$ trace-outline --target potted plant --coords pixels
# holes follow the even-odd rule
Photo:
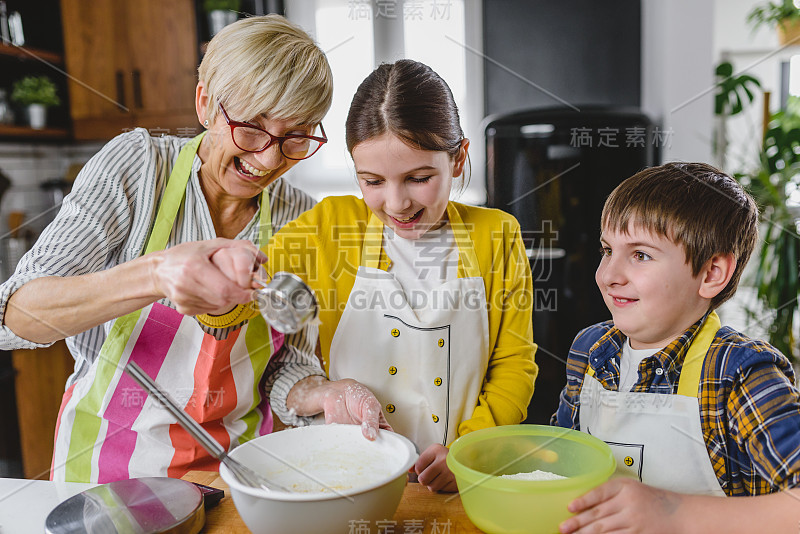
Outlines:
[[[13,86],[11,98],[14,102],[26,107],[30,127],[36,129],[43,129],[46,124],[46,108],[59,105],[60,99],[57,94],[55,85],[47,76],[28,76],[15,82]]]
[[[208,15],[209,31],[212,37],[227,25],[236,21],[238,17],[238,12],[240,8],[240,0],[204,0],[204,9]]]
[[[774,26],[778,28],[778,34],[780,45],[795,44],[800,45],[800,10],[793,0],[781,0],[777,2],[771,1],[755,7],[747,16],[747,21],[755,28],[764,25]]]
[[[737,176],[746,186],[760,207],[763,222],[762,239],[755,265],[754,281],[760,305],[748,312],[751,316],[762,321],[761,308],[766,308],[772,316],[768,328],[769,342],[780,350],[794,362],[798,361],[797,337],[794,331],[794,325],[798,312],[798,296],[800,292],[800,273],[797,266],[800,261],[800,235],[797,230],[800,219],[800,202],[795,198],[800,190],[800,100],[791,96],[785,110],[772,115],[760,155],[760,166],[753,172]]]

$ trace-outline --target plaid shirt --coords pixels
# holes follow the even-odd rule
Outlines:
[[[699,400],[701,427],[711,462],[721,487],[728,496],[757,495],[800,486],[800,393],[794,386],[793,369],[785,356],[766,342],[750,339],[727,326],[717,332],[703,364],[699,390]],[[567,383],[560,396],[560,405],[550,424],[579,430],[580,392],[590,359],[596,378],[606,390],[617,391],[620,377],[620,357],[626,336],[609,321],[583,329],[575,338],[567,362]],[[638,380],[631,391],[661,394],[676,394],[683,362],[688,348],[702,324],[704,317],[665,348],[640,363]]]

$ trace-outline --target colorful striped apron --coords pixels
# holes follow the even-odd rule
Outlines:
[[[51,480],[102,483],[143,476],[166,476],[178,478],[191,469],[213,471],[218,470],[218,463],[178,425],[174,418],[147,395],[123,370],[128,361],[135,361],[168,392],[225,447],[230,449],[247,440],[272,432],[272,417],[268,402],[260,392],[263,375],[269,359],[283,344],[283,335],[271,330],[259,314],[221,340],[204,332],[195,319],[157,302],[115,320],[98,356],[87,373],[65,392],[57,421]],[[202,138],[202,134],[183,147],[168,180],[151,234],[145,246],[145,254],[165,248],[185,193],[195,154]],[[272,237],[268,195],[265,190],[261,198],[259,241],[265,243]]]

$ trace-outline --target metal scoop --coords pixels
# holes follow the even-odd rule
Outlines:
[[[249,487],[258,488],[268,491],[292,492],[284,487],[270,481],[263,476],[253,471],[229,456],[226,451],[202,426],[193,419],[148,375],[135,363],[135,362],[129,361],[124,369],[129,375],[177,419],[179,424],[207,451],[225,465],[237,479],[241,483]]]
[[[263,267],[259,266],[252,280],[261,287],[255,291],[255,299],[261,312],[267,323],[280,333],[289,334],[297,332],[307,324],[317,320],[319,313],[319,306],[313,290],[296,275],[286,272],[277,272],[270,279]]]

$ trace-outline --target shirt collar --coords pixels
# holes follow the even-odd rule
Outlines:
[[[704,316],[690,327],[681,335],[651,357],[656,359],[659,367],[663,369],[668,376],[676,375],[682,367],[688,349],[699,331],[702,325],[712,310],[708,310]],[[605,367],[610,359],[620,354],[626,337],[618,328],[613,327],[596,341],[589,351],[589,363],[596,371]]]

